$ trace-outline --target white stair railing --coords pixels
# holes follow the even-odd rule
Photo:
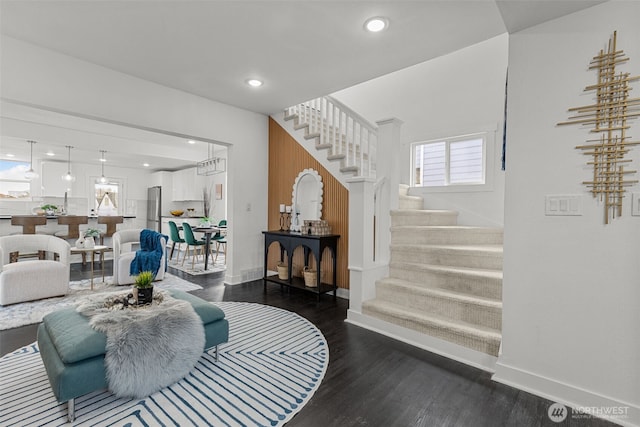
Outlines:
[[[377,141],[377,128],[341,102],[330,96],[327,96],[301,103],[285,109],[285,118],[297,117],[297,127],[308,126],[307,138],[317,137],[319,140],[316,146],[319,149],[329,149],[328,160],[342,160],[340,171],[354,173],[354,177],[366,177],[375,178],[376,174],[375,161]]]

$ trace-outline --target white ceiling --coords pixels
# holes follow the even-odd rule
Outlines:
[[[0,0],[0,33],[115,70],[224,103],[260,113],[271,114],[295,103],[330,93],[483,41],[507,31],[514,32],[604,2],[575,0],[511,0],[343,1],[302,1],[130,0],[126,1]],[[115,139],[114,147],[122,147],[122,166],[138,167],[141,160],[131,147],[131,140],[168,145],[176,142],[176,136],[150,135],[101,123],[93,130],[91,120],[70,119],[43,112],[40,118],[16,115],[21,106],[10,107],[3,103],[2,152],[12,148],[28,155],[27,139],[39,139],[59,147],[61,138],[51,138],[53,134],[79,135],[88,132],[83,140],[95,142],[85,150],[93,156],[108,136]],[[363,30],[364,21],[371,16],[386,16],[391,23],[388,30],[378,34],[369,34]],[[149,162],[163,168],[181,167],[189,160],[167,155]],[[244,84],[247,78],[260,78],[266,83],[256,90]],[[46,127],[32,124],[45,119]],[[194,147],[194,156],[203,157]]]

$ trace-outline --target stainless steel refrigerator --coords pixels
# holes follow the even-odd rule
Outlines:
[[[148,188],[147,209],[147,228],[156,231],[161,232],[161,208],[162,204],[161,195],[162,191],[160,186],[156,186]]]

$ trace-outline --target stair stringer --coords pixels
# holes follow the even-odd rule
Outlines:
[[[301,146],[342,184],[345,188],[350,189],[346,179],[351,178],[351,175],[346,175],[340,171],[341,165],[341,161],[332,161],[327,159],[327,150],[316,148],[316,138],[308,139],[304,139],[305,133],[300,129],[296,130],[294,127],[294,120],[284,120],[284,114],[281,113],[270,116],[275,121],[284,129],[288,132],[290,136],[296,140]]]

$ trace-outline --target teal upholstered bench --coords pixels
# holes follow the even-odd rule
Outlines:
[[[37,338],[39,349],[53,392],[59,402],[68,402],[68,417],[71,422],[75,417],[74,410],[75,398],[94,391],[107,388],[106,372],[104,363],[106,342],[106,335],[94,330],[89,324],[88,319],[71,308],[67,308],[46,315],[38,329]],[[205,333],[205,349],[215,347],[215,357],[218,358],[218,345],[228,341],[228,322],[223,311],[219,308],[193,295],[180,291],[168,291],[175,298],[188,301],[202,320]]]

